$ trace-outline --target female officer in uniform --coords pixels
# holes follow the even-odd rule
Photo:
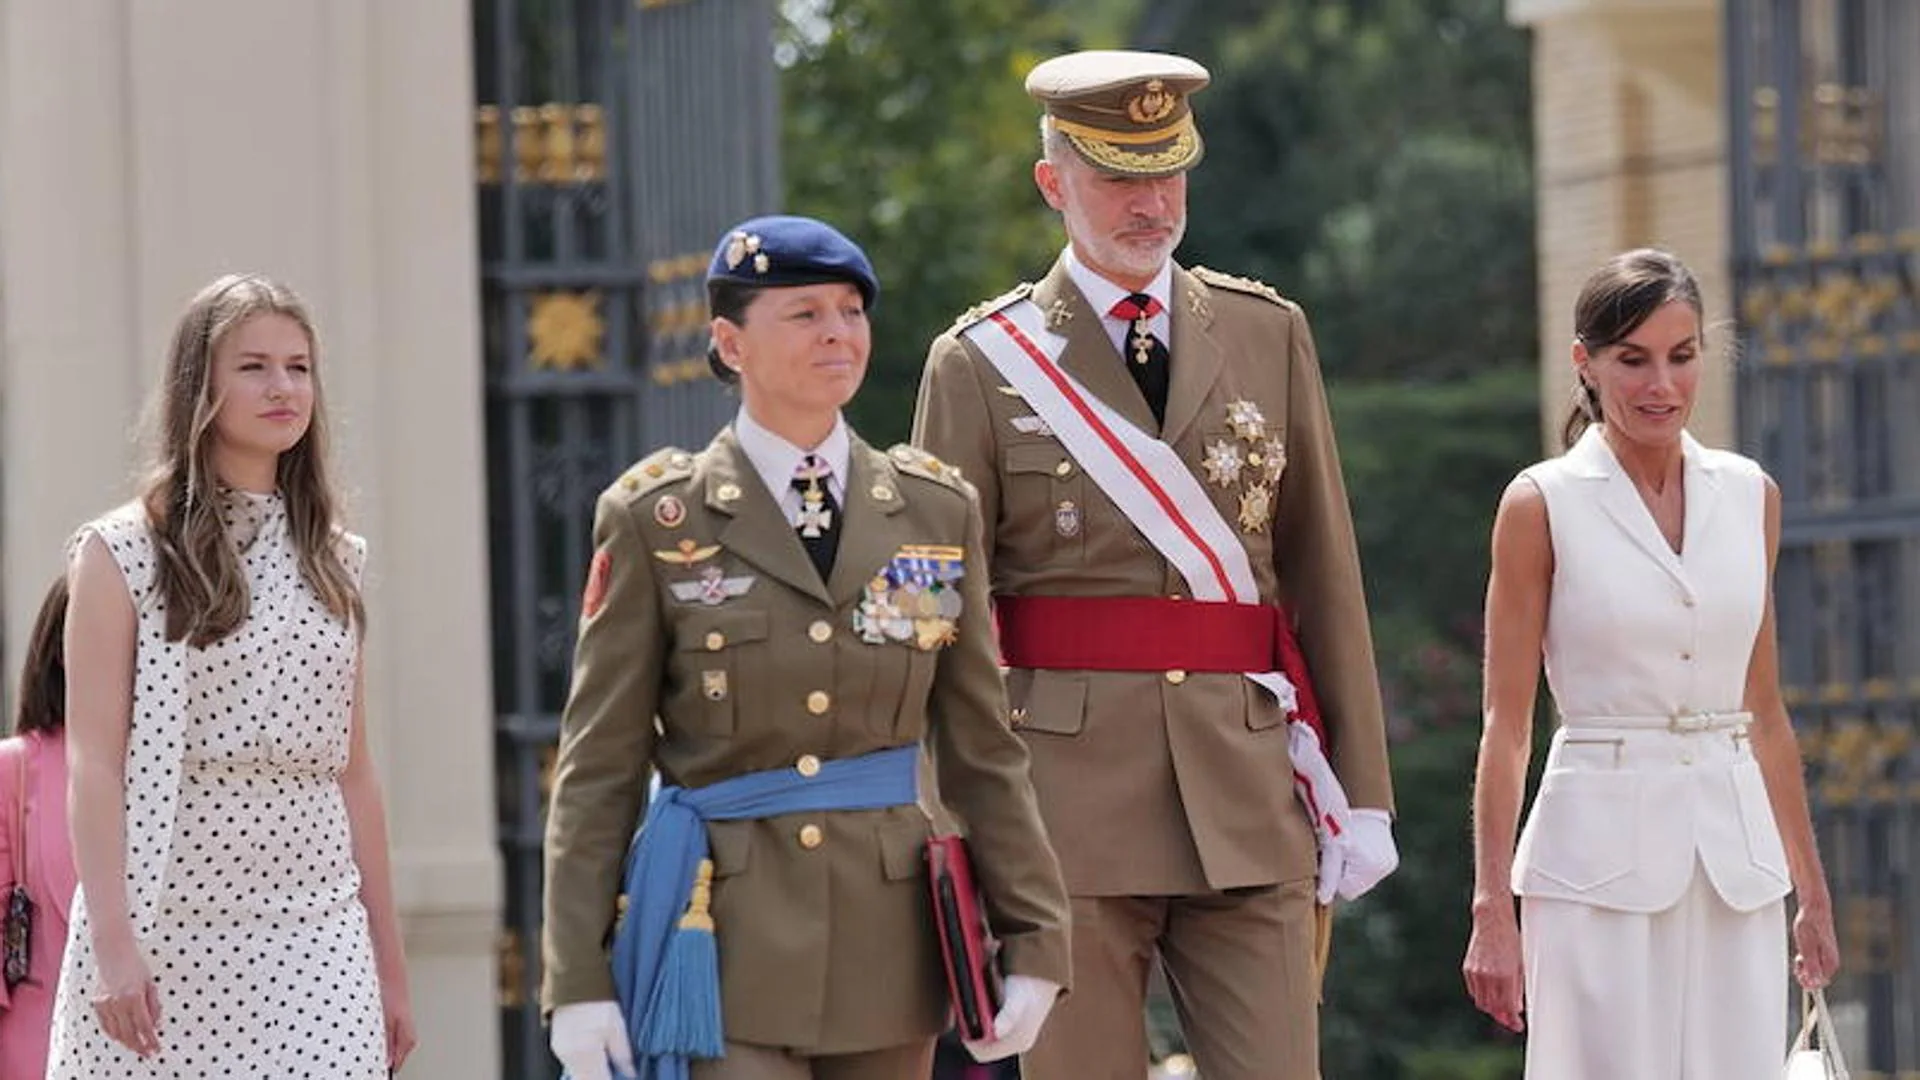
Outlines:
[[[942,803],[966,823],[976,873],[1008,978],[992,1037],[968,1048],[984,1060],[1025,1051],[1067,978],[1066,903],[1059,870],[1037,813],[1024,746],[1008,727],[992,632],[980,510],[969,485],[934,458],[906,446],[874,451],[849,430],[841,414],[867,369],[876,278],[861,249],[824,223],[790,216],[746,221],[721,238],[708,274],[714,373],[741,390],[738,418],[699,453],[665,449],[639,462],[600,496],[569,701],[564,716],[547,829],[543,993],[554,1052],[576,1080],[601,1080],[612,1067],[647,1078],[711,1080],[898,1080],[925,1078],[948,1009],[925,883],[923,848]],[[700,996],[672,954],[710,927],[717,945],[724,1055],[672,1035]],[[626,912],[609,954],[627,848],[644,806],[648,815],[627,876]],[[663,789],[648,807],[646,790],[657,768]]]

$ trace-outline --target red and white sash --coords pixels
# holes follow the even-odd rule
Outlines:
[[[1028,298],[994,311],[962,331],[1035,412],[1079,465],[1136,529],[1183,575],[1195,600],[1255,604],[1262,603],[1245,546],[1182,458],[1166,442],[1145,432],[1091,393],[1057,363],[1067,340],[1046,328],[1044,313]],[[1297,721],[1289,725],[1290,744],[1294,751],[1296,788],[1322,836],[1342,832],[1349,803],[1310,728]],[[1290,717],[1298,705],[1294,686],[1281,672],[1248,672],[1245,677],[1271,692]]]

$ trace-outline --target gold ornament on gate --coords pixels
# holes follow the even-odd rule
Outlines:
[[[598,311],[600,299],[597,291],[576,292],[552,291],[532,297],[526,329],[530,340],[530,358],[535,368],[562,371],[591,369],[600,366],[604,324]]]

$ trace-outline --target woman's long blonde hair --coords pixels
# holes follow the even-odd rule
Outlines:
[[[165,607],[167,639],[202,648],[236,631],[249,615],[251,596],[238,554],[223,522],[224,495],[210,465],[214,419],[220,404],[213,396],[212,365],[217,350],[231,333],[254,316],[276,314],[295,320],[307,337],[312,361],[313,399],[309,427],[297,444],[279,456],[276,474],[301,575],[330,613],[358,628],[364,621],[363,598],[345,564],[344,538],[335,517],[340,500],[330,480],[328,430],[316,336],[306,303],[284,284],[256,275],[225,275],[205,287],[192,300],[176,326],[162,383],[156,388],[150,420],[151,465],[140,493],[156,551],[156,584]]]

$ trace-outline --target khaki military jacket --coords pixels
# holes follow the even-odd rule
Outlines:
[[[1245,544],[1262,600],[1285,603],[1293,612],[1330,733],[1332,763],[1355,806],[1391,809],[1382,712],[1354,535],[1317,358],[1303,312],[1262,284],[1203,271],[1173,271],[1170,392],[1161,430],[1101,322],[1060,262],[1030,294],[1055,333],[1067,337],[1061,367],[1132,423],[1168,443],[1196,474]],[[1041,807],[1073,895],[1183,894],[1301,879],[1315,870],[1316,842],[1292,790],[1285,717],[1273,698],[1239,675],[1219,673],[1015,671],[1008,676],[1015,721],[1028,742]],[[913,440],[963,472],[980,494],[995,594],[1046,596],[1186,596],[1190,586],[1122,515],[961,332],[968,318],[932,344],[919,395]],[[1244,464],[1236,474],[1208,458],[1235,446]]]
[[[947,1008],[921,859],[931,820],[949,808],[965,823],[994,928],[1004,941],[1007,970],[1067,983],[1066,899],[1030,788],[1027,751],[1010,727],[993,645],[981,519],[971,490],[951,469],[907,446],[881,454],[854,438],[836,563],[826,583],[729,429],[699,453],[663,450],[638,464],[599,497],[595,524],[596,564],[583,606],[573,682],[564,717],[547,826],[543,996],[545,1007],[614,997],[607,952],[624,858],[656,768],[667,783],[696,787],[744,774],[920,743],[927,749],[921,806],[709,824],[726,1038],[823,1054],[857,1052],[933,1036],[945,1025]],[[938,619],[927,636],[862,635],[855,617],[873,611],[873,580],[891,561],[919,544],[954,548],[964,559],[951,641],[940,645]]]

